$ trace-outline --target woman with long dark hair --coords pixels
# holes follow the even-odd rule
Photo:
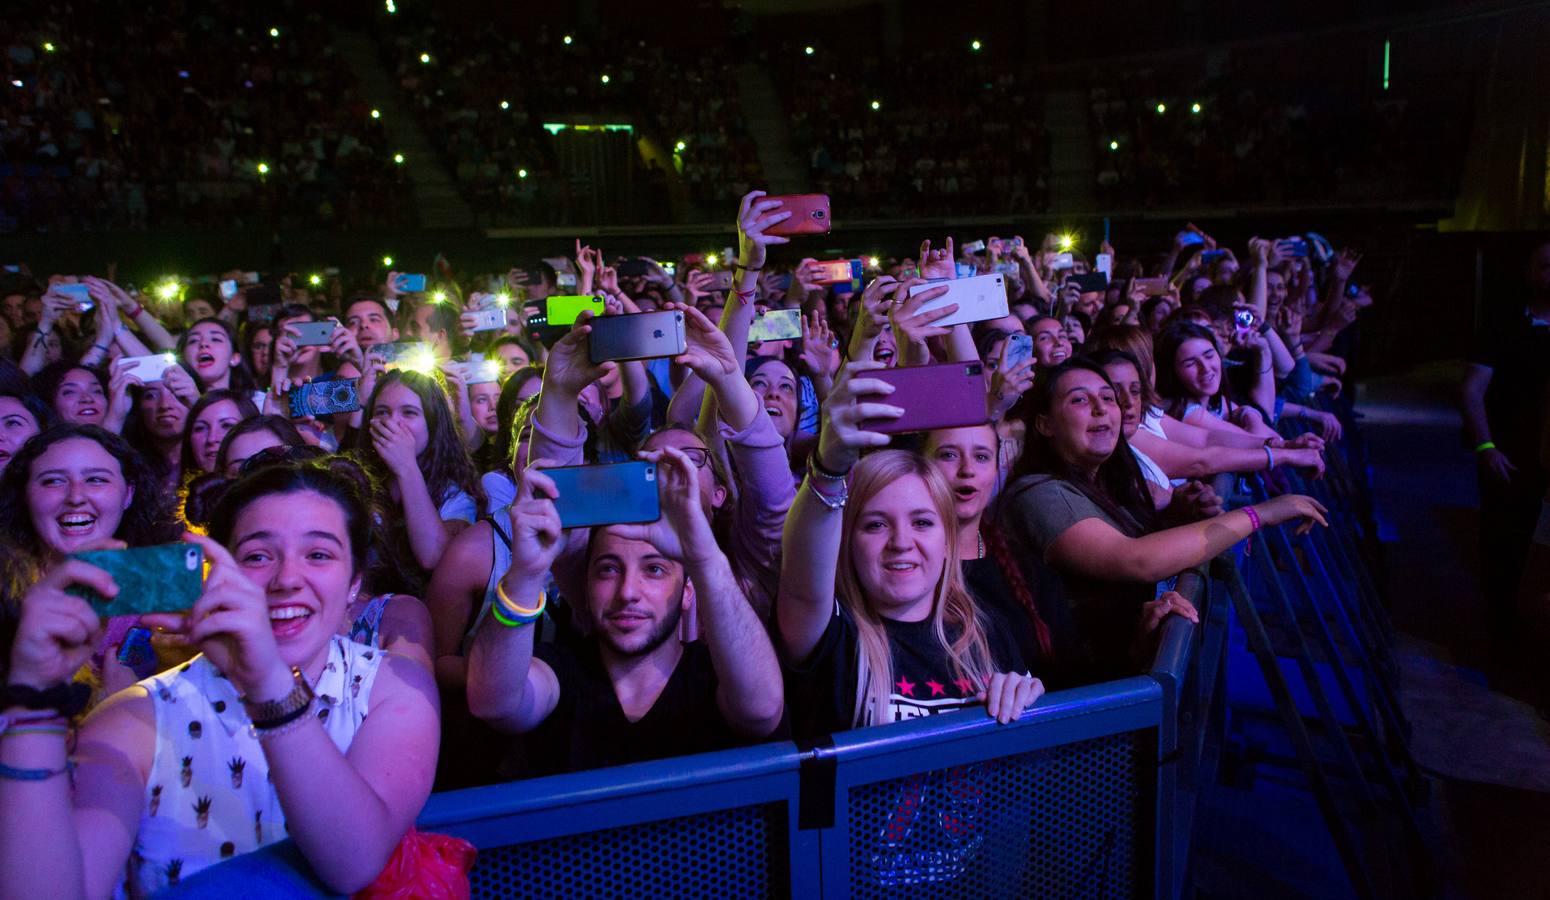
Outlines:
[[[199,473],[219,471],[217,464],[218,452],[227,433],[240,423],[258,416],[259,412],[253,403],[249,392],[224,389],[215,389],[203,394],[188,412],[183,435],[180,468],[184,477]]]
[[[1288,495],[1200,522],[1159,530],[1153,499],[1135,457],[1124,440],[1121,406],[1105,369],[1081,357],[1060,364],[1036,382],[1018,409],[1024,415],[1027,434],[1023,453],[1014,466],[1001,513],[1013,534],[1061,576],[1063,593],[1073,613],[1080,647],[1096,680],[1125,673],[1137,639],[1150,634],[1170,611],[1194,618],[1195,612],[1180,595],[1170,592],[1157,599],[1157,583],[1214,557],[1262,526],[1302,519],[1304,528],[1325,523],[1325,509],[1310,497]]]
[[[238,348],[236,332],[228,322],[214,317],[198,320],[180,336],[177,346],[177,356],[192,376],[199,393],[217,389],[232,389],[252,392],[255,385],[253,377],[244,364]]]

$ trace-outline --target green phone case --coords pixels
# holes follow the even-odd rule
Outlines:
[[[202,594],[203,572],[202,549],[197,545],[179,543],[119,550],[81,551],[70,556],[106,571],[112,576],[119,589],[117,597],[108,599],[87,588],[77,586],[68,591],[85,599],[104,617],[187,611]]]

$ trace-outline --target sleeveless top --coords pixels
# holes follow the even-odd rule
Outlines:
[[[270,782],[266,758],[235,687],[202,654],[186,665],[139,682],[151,696],[155,715],[156,744],[139,825],[126,872],[125,891],[129,897],[148,897],[205,867],[287,838],[285,819],[276,790]],[[327,663],[314,689],[318,697],[317,717],[341,754],[347,751],[367,712],[371,692],[383,653],[335,634],[330,641]]]
[[[389,593],[373,597],[351,625],[348,637],[353,641],[370,647],[381,648],[381,624],[387,605],[397,595]]]

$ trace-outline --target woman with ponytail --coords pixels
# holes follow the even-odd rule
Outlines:
[[[884,723],[981,704],[1000,722],[1011,722],[1044,692],[1041,682],[1024,671],[1023,659],[1000,617],[979,605],[964,585],[955,531],[954,495],[938,471],[919,454],[887,449],[857,462],[861,448],[887,445],[886,435],[863,429],[862,421],[901,416],[902,408],[881,402],[861,402],[860,396],[892,393],[890,384],[864,375],[880,363],[854,362],[842,370],[825,404],[819,444],[785,526],[779,594],[775,605],[777,632],[788,674],[789,707],[807,712],[795,730],[809,734]]]

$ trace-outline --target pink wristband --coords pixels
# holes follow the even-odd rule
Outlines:
[[[1247,515],[1251,523],[1251,533],[1259,531],[1262,526],[1260,518],[1256,510],[1251,506],[1246,506],[1242,508]]]

